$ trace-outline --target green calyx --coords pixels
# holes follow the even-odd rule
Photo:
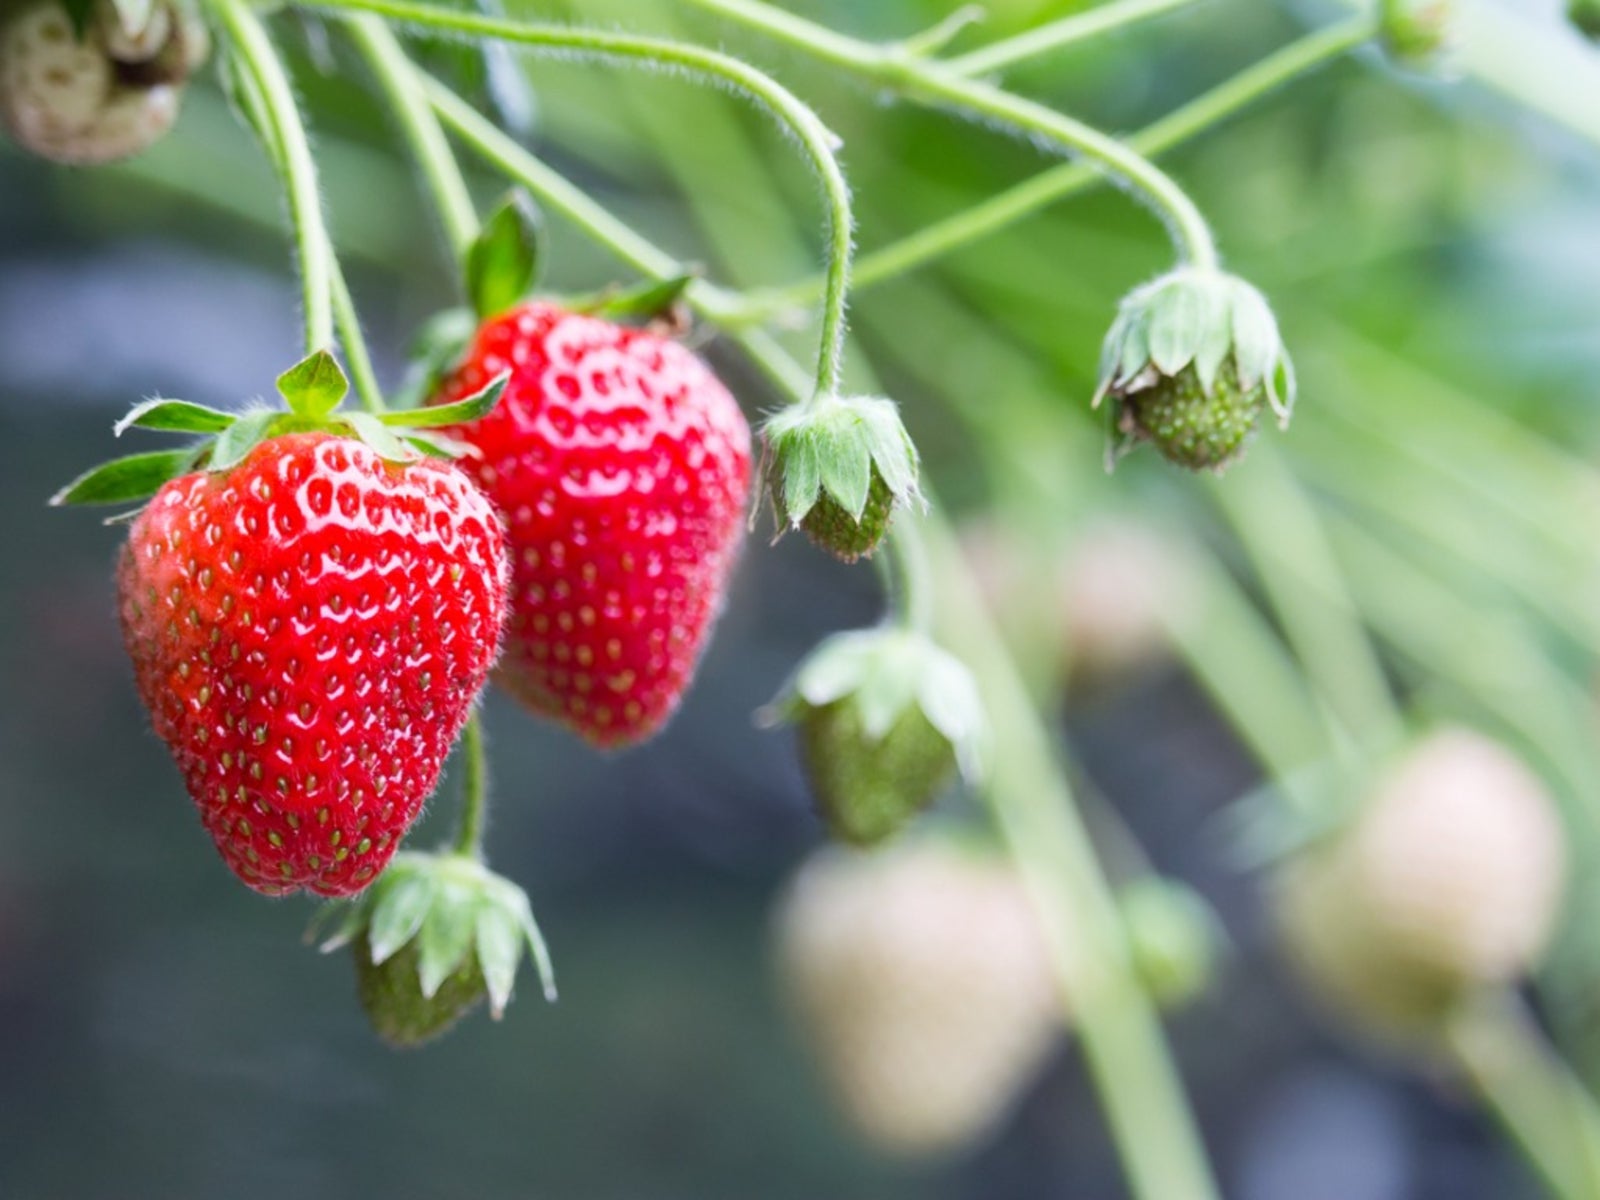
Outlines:
[[[897,506],[920,503],[917,453],[892,400],[864,397],[846,398],[828,395],[778,413],[765,425],[765,483],[780,531],[802,528],[815,543],[847,562],[872,553],[884,536]]]
[[[324,431],[360,440],[390,462],[410,462],[424,456],[457,458],[465,447],[430,430],[477,419],[494,409],[504,391],[510,373],[504,373],[478,392],[451,405],[376,413],[340,409],[350,383],[332,354],[319,350],[280,376],[276,384],[286,404],[286,410],[251,409],[237,414],[181,400],[155,398],[139,404],[113,428],[117,436],[132,428],[200,434],[202,438],[185,448],[126,456],[101,464],[75,479],[50,499],[52,505],[124,504],[146,500],[169,480],[198,469],[220,472],[235,467],[261,443],[285,434]]]
[[[1381,41],[1386,51],[1394,61],[1404,66],[1437,70],[1443,64],[1447,64],[1455,42],[1457,19],[1457,0],[1381,0],[1379,12]]]
[[[1269,305],[1257,289],[1236,277],[1211,268],[1181,267],[1135,290],[1123,301],[1103,348],[1099,383],[1092,405],[1097,408],[1110,397],[1115,433],[1110,462],[1133,444],[1149,440],[1172,462],[1194,469],[1221,469],[1236,459],[1268,408],[1285,428],[1291,416],[1296,388],[1293,368]]]
[[[970,781],[981,777],[987,741],[987,724],[976,684],[965,665],[920,633],[895,627],[839,634],[827,640],[810,655],[766,712],[774,723],[787,722],[798,727],[803,763],[824,820],[837,838],[856,845],[884,842],[933,801],[958,771]]]
[[[549,954],[524,891],[469,855],[401,852],[376,882],[357,898],[327,906],[313,927],[313,935],[331,920],[337,922],[320,947],[326,953],[352,945],[356,957],[360,998],[378,1034],[395,1044],[415,1045],[441,1033],[487,996],[492,1017],[499,1020],[511,998],[524,947],[533,954],[547,1001],[554,1001],[556,994]]]

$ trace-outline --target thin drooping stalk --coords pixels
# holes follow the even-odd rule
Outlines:
[[[457,853],[477,859],[482,859],[488,788],[486,753],[481,714],[475,711],[464,728],[459,745],[463,763],[462,806],[453,848]]]
[[[331,347],[334,337],[334,264],[319,192],[316,166],[289,79],[265,29],[253,8],[242,0],[213,0],[213,6],[241,68],[248,72],[261,106],[261,114],[287,188],[291,221],[294,228],[304,297],[305,345],[307,354]]]
[[[519,22],[400,0],[302,0],[302,7],[334,11],[370,13],[413,27],[504,41],[533,49],[680,70],[718,81],[754,101],[771,114],[795,136],[821,184],[828,213],[828,257],[814,395],[831,394],[840,382],[855,222],[849,188],[835,155],[837,140],[811,108],[769,76],[728,55],[681,42],[565,26]]]
[[[1104,35],[1192,4],[1197,0],[1113,0],[1086,11],[1058,19],[963,55],[944,60],[946,68],[963,76],[980,76],[995,73],[1020,63]]]

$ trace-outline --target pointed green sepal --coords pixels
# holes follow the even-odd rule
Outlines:
[[[424,429],[471,423],[489,414],[501,401],[511,378],[511,370],[504,370],[477,392],[450,404],[383,413],[379,418],[385,426]]]
[[[502,204],[484,223],[481,233],[468,249],[465,260],[466,290],[471,305],[480,318],[494,317],[513,307],[529,294],[536,283],[539,265],[540,221],[538,211],[525,193],[517,189]]]
[[[391,401],[393,410],[410,410],[422,407],[435,395],[461,358],[476,331],[478,322],[474,314],[467,308],[453,308],[436,314],[425,322],[414,339],[410,349],[411,362],[405,379]]]
[[[323,421],[336,410],[350,389],[349,380],[340,364],[328,350],[317,350],[278,377],[277,386],[292,413],[314,423]]]
[[[203,433],[218,433],[228,428],[236,420],[236,414],[185,401],[157,397],[142,402],[113,426],[114,436],[121,437],[130,427],[164,431]]]
[[[199,454],[195,448],[151,452],[122,457],[97,466],[71,482],[51,497],[48,503],[52,506],[120,504],[149,499],[166,483],[195,469]]]
[[[270,435],[275,424],[283,414],[262,410],[243,414],[214,440],[206,466],[209,471],[224,471],[236,466]]]
[[[639,319],[650,320],[668,313],[682,300],[685,292],[701,275],[697,269],[667,279],[650,281],[632,288],[611,288],[589,297],[580,298],[568,305],[573,311],[615,320]]]

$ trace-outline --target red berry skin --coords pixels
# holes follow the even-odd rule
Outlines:
[[[506,607],[506,564],[502,526],[488,501],[456,467],[436,461],[391,464],[360,442],[319,432],[270,439],[229,472],[188,474],[165,485],[133,524],[118,569],[121,620],[139,694],[178,764],[204,824],[230,868],[252,889],[276,896],[305,889],[327,897],[358,893],[382,871],[437,784],[441,767],[494,663]]]
[[[471,443],[482,455],[461,462],[498,506],[507,524],[513,578],[506,647],[496,678],[533,711],[562,721],[595,745],[612,747],[640,741],[658,731],[676,709],[717,616],[746,530],[751,431],[735,400],[700,360],[679,344],[644,332],[534,301],[485,322],[436,403],[468,396],[509,368],[511,378],[501,403],[483,419],[445,432]]]

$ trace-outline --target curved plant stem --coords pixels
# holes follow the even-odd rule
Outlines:
[[[475,711],[466,724],[459,742],[463,763],[462,808],[453,846],[454,852],[481,860],[487,798],[487,766],[481,714]]]
[[[934,621],[934,596],[926,549],[916,522],[904,515],[887,538],[887,553],[879,556],[880,568],[891,598],[891,606],[896,623],[904,630],[931,635]]]
[[[418,71],[384,21],[369,15],[350,16],[345,25],[389,99],[431,193],[454,258],[458,263],[477,233],[479,224],[475,205],[436,116],[419,82]]]
[[[333,265],[333,288],[334,316],[344,350],[348,368],[358,399],[366,411],[376,414],[387,409],[361,329],[359,317],[342,268],[335,258]]]
[[[840,379],[854,231],[850,190],[834,153],[837,139],[806,104],[769,76],[730,56],[680,42],[601,31],[505,20],[398,0],[305,0],[301,7],[372,13],[407,25],[506,41],[536,49],[677,69],[718,80],[771,112],[798,139],[822,185],[828,209],[828,266],[823,298],[821,341],[818,355],[815,392],[821,394],[836,392]]]
[[[1105,183],[1105,173],[1083,162],[1058,165],[967,209],[856,258],[851,286],[856,291],[896,279],[966,246],[996,234],[1055,203]],[[1126,144],[1141,155],[1157,156],[1225,120],[1269,92],[1371,40],[1376,28],[1376,18],[1366,12],[1297,40],[1129,137]],[[814,302],[823,287],[820,276],[785,287],[761,292],[740,317],[756,322],[784,309]]]
[[[1507,994],[1484,997],[1455,1017],[1444,1034],[1448,1054],[1472,1082],[1513,1142],[1554,1195],[1566,1200],[1591,1200],[1600,1195],[1600,1114],[1593,1099],[1549,1047],[1516,996]]]
[[[945,61],[945,68],[962,76],[977,76],[1001,71],[1016,64],[1171,11],[1192,4],[1196,0],[1113,0],[1087,11],[1048,22],[1042,26]]]
[[[760,0],[684,0],[690,4],[738,22],[913,99],[998,123],[1021,134],[1037,137],[1091,161],[1124,180],[1140,193],[1165,220],[1182,259],[1197,266],[1215,265],[1218,255],[1208,227],[1192,200],[1169,176],[1121,141],[1039,103],[1027,100],[984,82],[966,78],[942,63],[847,38],[812,22],[787,14]]]
[[[318,188],[316,167],[288,77],[258,16],[245,0],[210,0],[242,68],[249,73],[261,102],[261,111],[288,190],[290,213],[295,232],[304,294],[305,344],[308,354],[331,346],[334,340],[333,295],[335,267]]]

